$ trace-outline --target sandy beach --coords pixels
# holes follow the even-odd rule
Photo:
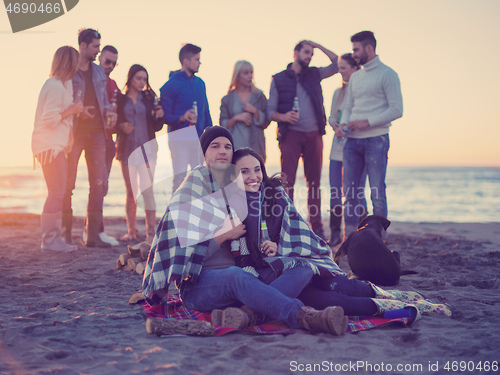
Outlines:
[[[141,287],[141,276],[134,272],[115,269],[119,254],[126,252],[125,244],[109,249],[87,249],[80,245],[79,251],[67,254],[41,253],[39,246],[40,239],[39,214],[0,214],[0,374],[310,374],[314,373],[345,374],[469,374],[500,373],[493,361],[499,361],[500,329],[498,325],[500,314],[499,272],[500,268],[500,223],[463,224],[449,223],[393,223],[389,229],[388,247],[401,252],[403,268],[415,270],[419,274],[403,276],[397,289],[421,291],[428,298],[452,305],[453,317],[438,316],[424,317],[408,328],[383,327],[337,337],[324,334],[311,334],[301,331],[288,335],[264,335],[236,332],[221,337],[155,336],[146,333],[144,309],[139,305],[128,305],[128,297]],[[106,230],[110,235],[121,236],[126,232],[125,218],[105,218]],[[82,235],[83,218],[76,218],[73,230],[75,240]],[[347,261],[343,258],[342,268],[348,270]],[[139,222],[139,229],[144,231],[144,220]]]

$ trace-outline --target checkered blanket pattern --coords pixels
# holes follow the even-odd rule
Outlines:
[[[168,295],[166,304],[151,306],[144,301],[141,303],[144,308],[148,318],[162,318],[180,320],[187,319],[207,321],[211,323],[211,314],[188,309],[183,306],[181,301],[177,295]],[[387,319],[376,317],[366,317],[350,316],[349,320],[347,332],[356,332],[360,331],[388,325],[399,325],[405,327],[409,326],[413,321],[409,318]],[[263,334],[290,334],[296,332],[283,323],[275,321],[260,325],[245,328],[244,331]],[[216,326],[214,326],[216,336],[221,336],[230,332],[238,331],[239,329]]]
[[[274,257],[264,258],[273,268],[279,275],[287,269],[292,268],[299,264],[310,267],[316,275],[325,276],[329,276],[346,275],[332,259],[330,248],[324,241],[315,234],[305,220],[301,216],[283,188],[279,188],[281,194],[279,199],[284,199],[286,203],[286,208],[284,211],[278,246],[278,254]]]
[[[166,303],[168,285],[173,282],[177,283],[189,279],[195,281],[201,270],[208,242],[222,225],[228,213],[228,205],[221,191],[206,167],[198,166],[187,176],[183,183],[174,194],[166,211],[157,228],[148,259],[143,280],[143,293],[147,301],[151,304]],[[237,215],[231,208],[229,208],[232,215]],[[240,189],[234,186],[227,189]]]

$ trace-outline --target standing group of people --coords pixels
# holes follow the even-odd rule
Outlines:
[[[327,122],[321,85],[322,80],[340,72],[344,84],[334,93],[329,121],[335,132],[330,159],[331,212],[330,217],[330,246],[336,245],[356,228],[359,221],[367,212],[364,188],[367,175],[370,183],[374,214],[386,217],[385,177],[389,145],[388,132],[391,122],[402,115],[402,100],[399,79],[394,71],[382,63],[375,51],[377,42],[372,32],[364,31],[352,36],[353,53],[339,56],[313,41],[302,41],[295,46],[293,62],[273,77],[268,101],[262,91],[254,86],[253,67],[248,61],[239,61],[235,64],[228,92],[221,100],[219,125],[229,130],[235,142],[235,148],[251,147],[266,161],[264,131],[272,120],[277,122],[277,137],[281,154],[281,169],[285,179],[285,191],[292,201],[299,159],[303,159],[307,190],[308,220],[314,232],[323,240],[327,240],[321,218],[320,178],[322,169],[323,139]],[[61,247],[73,250],[71,197],[75,184],[78,162],[83,150],[86,156],[90,187],[84,236],[84,245],[106,247],[119,244],[115,239],[105,234],[102,222],[102,208],[113,157],[120,161],[127,194],[126,204],[127,234],[120,239],[127,241],[139,238],[136,223],[137,197],[142,194],[146,215],[147,237],[152,238],[156,221],[154,196],[152,191],[157,149],[155,134],[166,122],[173,169],[173,191],[177,190],[189,170],[204,162],[199,139],[205,129],[213,126],[208,103],[205,84],[196,74],[199,69],[201,48],[192,44],[185,44],[179,52],[180,70],[171,72],[169,79],[161,88],[159,100],[149,85],[148,74],[144,66],[134,65],[130,68],[124,94],[120,92],[115,81],[109,77],[117,62],[118,52],[112,45],[104,47],[97,66],[94,62],[100,50],[100,34],[92,29],[83,29],[79,35],[79,56],[75,75],[65,79],[67,101],[56,109],[61,113],[72,103],[75,112],[60,120],[68,133],[65,158],[67,165],[65,183],[57,183],[60,196],[61,186],[65,186],[60,209],[62,235],[69,247]],[[44,107],[45,103],[39,102],[33,137],[33,152],[45,172],[54,159],[46,155],[41,159],[39,139],[58,127],[47,127],[40,119],[43,111],[54,111]],[[318,68],[310,65],[315,49],[322,51],[331,61],[330,65]],[[57,184],[47,182],[49,187],[48,201],[59,200],[51,187]],[[59,80],[53,71],[50,81]],[[39,99],[47,95],[45,86]],[[111,136],[116,133],[117,147]],[[57,156],[58,151],[53,149],[51,155]],[[344,232],[340,229],[344,216]],[[346,203],[342,206],[342,195]]]

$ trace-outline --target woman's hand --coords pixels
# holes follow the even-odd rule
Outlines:
[[[277,248],[278,248],[277,244],[269,240],[265,241],[261,244],[261,250],[266,256],[270,257],[274,257],[277,253]]]
[[[254,116],[258,116],[258,111],[256,107],[251,104],[247,102],[246,101],[243,105],[243,110],[246,112],[248,112],[254,115]]]
[[[344,134],[343,130],[342,132],[342,128],[339,123],[335,123],[333,126],[333,129],[335,133],[335,138],[336,136],[339,140],[343,138]]]
[[[64,119],[68,117],[81,113],[84,109],[83,103],[76,103],[72,104],[64,111],[60,113],[63,120]]]
[[[247,112],[243,112],[233,117],[236,121],[240,121],[244,123],[246,126],[250,126],[252,123],[252,116],[251,114]]]
[[[124,122],[119,124],[119,128],[126,134],[128,135],[130,134],[134,131],[135,127],[131,123],[127,122]]]

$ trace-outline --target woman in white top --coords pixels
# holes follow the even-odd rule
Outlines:
[[[330,157],[330,179],[331,193],[330,206],[331,210],[330,219],[330,223],[331,235],[329,245],[334,246],[338,244],[342,241],[341,234],[342,208],[342,179],[343,157],[343,150],[345,143],[345,138],[339,137],[338,131],[340,128],[340,124],[342,115],[344,100],[347,94],[348,83],[351,75],[360,68],[350,52],[341,56],[338,63],[339,71],[343,78],[342,86],[335,91],[333,97],[329,122],[336,134],[333,139],[332,147]],[[358,204],[353,208],[359,211],[359,217],[364,218],[367,210],[366,205],[366,200],[363,194],[363,197],[359,197]],[[366,171],[361,179],[365,185],[366,179]]]
[[[79,59],[79,54],[77,50],[69,46],[59,47],[54,56],[49,79],[44,84],[40,93],[35,117],[34,130],[32,136],[32,150],[34,157],[34,166],[41,165],[48,192],[41,217],[42,236],[41,251],[72,251],[77,250],[77,246],[65,244],[61,236],[61,220],[62,200],[66,191],[67,168],[67,156],[73,145],[73,116],[82,112],[84,108],[82,103],[73,103],[73,92],[71,80],[76,73]]]
[[[234,142],[234,149],[249,147],[256,151],[265,161],[266,157],[264,130],[268,127],[270,122],[267,118],[267,100],[263,92],[255,87],[253,76],[253,66],[247,61],[236,61],[233,71],[230,87],[227,95],[222,98],[220,110],[220,125],[226,128],[231,132]]]

